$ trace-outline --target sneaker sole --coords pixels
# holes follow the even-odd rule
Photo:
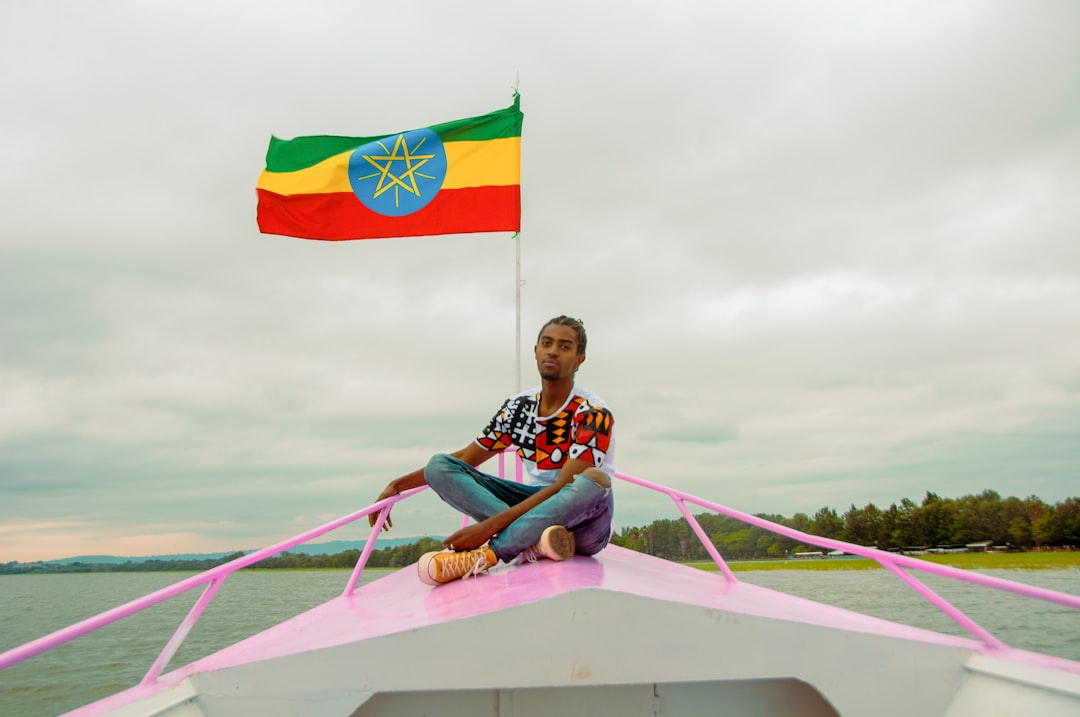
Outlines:
[[[575,542],[574,535],[563,526],[551,526],[545,530],[541,537],[541,544],[545,555],[550,559],[560,561],[565,560],[573,556],[575,552]]]
[[[418,576],[422,583],[432,586],[441,584],[436,580],[434,575],[437,571],[434,561],[434,557],[439,553],[437,552],[428,552],[421,556],[417,564],[418,568]]]

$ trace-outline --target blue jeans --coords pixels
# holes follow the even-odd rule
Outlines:
[[[602,487],[585,474],[579,474],[554,495],[522,515],[503,531],[491,539],[488,544],[499,559],[505,562],[512,560],[525,549],[537,543],[544,529],[553,525],[562,525],[575,534],[576,554],[592,555],[604,548],[610,539],[614,505],[612,489]],[[431,458],[424,471],[425,481],[445,502],[479,522],[493,516],[526,499],[541,490],[542,486],[526,485],[484,474],[472,466],[446,454],[437,454]]]

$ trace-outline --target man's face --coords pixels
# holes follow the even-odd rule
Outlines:
[[[541,378],[547,380],[572,379],[577,368],[585,359],[584,355],[578,353],[577,333],[571,327],[553,324],[547,326],[542,330],[537,344],[534,349],[538,370]]]

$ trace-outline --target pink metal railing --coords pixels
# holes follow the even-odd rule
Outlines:
[[[157,680],[227,578],[235,572],[378,512],[369,537],[343,592],[345,596],[353,592],[379,537],[392,505],[425,490],[423,486],[383,500],[306,532],[229,562],[0,654],[0,671],[193,589],[203,587],[203,592],[180,624],[140,683],[146,685]],[[803,543],[841,551],[875,560],[977,638],[988,651],[1003,648],[1003,643],[905,570],[912,569],[1080,609],[1079,597],[957,569],[840,541],[811,535],[654,483],[622,473],[615,473],[618,479],[667,495],[675,504],[728,581],[739,582],[686,505],[690,503]],[[499,456],[499,475],[505,475],[504,460]],[[521,466],[517,460],[516,477],[521,481]]]
[[[351,593],[379,536],[391,506],[398,501],[425,490],[423,486],[377,502],[365,508],[283,541],[241,557],[77,623],[0,654],[0,671],[160,603],[199,587],[205,586],[203,593],[190,610],[142,680],[141,684],[153,683],[158,678],[211,601],[224,580],[234,572],[319,537],[377,512],[378,517],[343,594]]]
[[[618,478],[666,495],[671,498],[729,582],[738,581],[685,504],[689,502],[743,522],[804,543],[872,559],[894,574],[929,602],[974,636],[989,650],[1005,648],[1003,643],[953,605],[903,569],[911,569],[1001,590],[1074,608],[1080,610],[1080,597],[971,572],[876,549],[812,535],[690,495],[684,492],[622,473],[615,473]]]

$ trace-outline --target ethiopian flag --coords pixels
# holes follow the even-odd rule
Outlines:
[[[263,233],[323,240],[344,240],[497,231],[520,230],[520,139],[523,116],[516,93],[513,106],[484,115],[376,137],[307,136],[284,140],[272,136],[266,158],[266,168],[257,180],[258,226]]]

